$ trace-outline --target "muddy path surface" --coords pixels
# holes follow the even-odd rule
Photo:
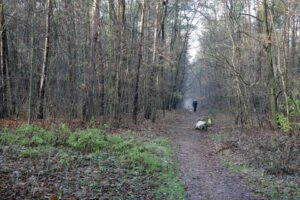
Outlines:
[[[167,129],[170,136],[177,146],[178,151],[177,153],[180,164],[181,175],[187,195],[188,200],[255,200],[262,199],[254,194],[250,188],[243,182],[239,176],[231,174],[221,164],[215,152],[215,147],[213,141],[210,139],[209,134],[215,134],[219,129],[215,127],[206,132],[196,131],[194,128],[194,124],[200,113],[182,112],[180,113],[167,115],[166,119],[163,123]],[[220,123],[215,120],[215,124]]]

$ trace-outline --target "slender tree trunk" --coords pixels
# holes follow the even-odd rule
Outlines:
[[[101,31],[101,23],[100,18],[97,19],[99,20],[98,27],[98,38],[97,42],[98,46],[97,45],[98,63],[98,67],[100,75],[99,87],[99,91],[100,109],[100,115],[103,116],[104,114],[104,108],[105,88],[104,83],[105,85],[104,74],[103,56],[102,49]],[[100,4],[100,0],[99,2],[98,6]]]
[[[96,52],[96,48],[98,36],[99,13],[100,1],[101,0],[96,0],[94,1],[93,10],[93,17],[91,30],[91,34],[90,39],[91,37],[90,48],[90,54],[89,65],[90,63],[89,70],[89,76],[88,95],[88,106],[87,104],[88,109],[87,116],[87,120],[89,120],[93,117],[94,103],[94,92],[95,76],[95,72],[96,72],[95,68],[96,62],[95,63]]]
[[[260,10],[260,0],[256,0],[256,19],[257,17],[256,23],[257,33],[261,33],[261,23],[258,19],[262,18],[261,17]]]
[[[30,68],[30,80],[29,91],[28,108],[28,124],[31,124],[32,122],[32,99],[33,81],[33,74],[34,64],[35,56],[34,52],[35,38],[35,11],[36,1],[34,0],[32,0],[32,15],[31,32],[31,51]]]
[[[120,68],[120,74],[119,81],[118,85],[119,85],[118,91],[119,107],[119,115],[118,119],[122,118],[121,117],[121,113],[125,113],[124,105],[127,105],[128,103],[129,102],[124,102],[126,94],[125,95],[121,95],[127,92],[123,89],[129,89],[124,85],[126,84],[125,75],[126,74],[127,56],[126,35],[127,37],[126,31],[127,33],[126,22],[126,9],[125,0],[119,0],[120,13],[121,21],[121,25],[120,30],[121,28],[120,36],[121,40],[120,41],[120,60],[119,64]]]
[[[115,41],[114,39],[115,45],[114,44],[115,52],[115,59],[114,61],[116,66],[115,71],[115,91],[114,98],[115,96],[114,111],[114,118],[118,120],[120,119],[119,113],[120,111],[120,59],[121,55],[120,48],[120,8],[121,0],[117,0],[116,13],[115,33]]]
[[[150,88],[148,96],[148,98],[150,101],[150,102],[147,106],[146,112],[145,114],[145,118],[149,120],[152,115],[152,121],[155,122],[156,118],[156,101],[157,93],[158,81],[156,77],[157,77],[157,62],[156,64],[157,58],[157,49],[158,29],[159,18],[160,4],[160,0],[156,0],[156,11],[155,26],[154,33],[153,48],[152,65],[152,69],[150,77]]]
[[[292,18],[291,25],[292,29],[291,30],[291,62],[290,66],[293,71],[295,70],[295,53],[296,45],[295,30],[296,22],[295,18],[296,12],[296,0],[292,0],[292,6],[291,4],[292,10]]]
[[[162,48],[161,55],[159,60],[161,67],[161,96],[163,113],[163,117],[165,117],[166,103],[166,93],[165,82],[166,84],[165,77],[165,72],[164,67],[165,69],[164,57],[162,57],[167,55],[162,52],[166,52],[166,26],[168,10],[168,0],[164,0],[163,2],[164,10],[164,14],[163,19],[161,25],[161,38]]]
[[[156,12],[155,29],[154,33],[153,50],[153,58],[152,62],[153,72],[153,77],[155,77],[154,84],[155,87],[153,91],[153,103],[152,107],[153,111],[152,118],[152,122],[155,122],[156,120],[157,108],[157,95],[159,87],[159,78],[157,70],[158,66],[157,65],[158,43],[158,33],[160,10],[160,0],[157,0],[156,5]],[[151,84],[152,80],[150,83]]]
[[[77,35],[76,32],[76,28],[74,18],[75,20],[74,12],[74,8],[73,1],[71,0],[64,0],[64,2],[65,10],[69,12],[71,14],[66,15],[66,28],[73,34],[67,34],[66,38],[68,43],[68,48],[67,46],[68,52],[68,69],[69,81],[69,85],[68,90],[69,88],[68,97],[69,102],[68,108],[70,112],[69,113],[69,122],[71,122],[72,118],[76,117],[75,107],[77,98],[76,91],[75,93],[76,87],[76,79],[77,61],[76,63],[77,55],[76,50],[74,50],[74,47],[77,48],[77,41],[74,42],[73,38],[75,35],[75,39]]]
[[[40,83],[39,96],[39,112],[38,117],[39,119],[43,119],[44,117],[44,107],[46,83],[47,73],[49,62],[49,49],[50,31],[50,23],[52,12],[52,0],[48,0],[48,8],[46,22],[46,26],[45,28],[46,32],[44,49],[43,60],[42,71]]]
[[[284,71],[282,70],[281,63],[281,50],[280,46],[284,47],[284,41],[281,46],[280,42],[279,38],[275,29],[273,29],[274,34],[277,45],[277,61],[278,69],[280,74],[281,82],[283,87],[283,91],[285,100],[285,106],[287,122],[289,123],[289,114],[290,116],[289,109],[289,101],[288,97],[287,88]],[[272,12],[271,15],[271,23],[274,24],[274,20]],[[285,36],[284,38],[283,36],[283,42],[284,40]],[[283,33],[285,33],[284,30]]]
[[[86,69],[82,67],[83,80],[84,84],[82,86],[82,120],[87,121],[88,121],[90,116],[89,117],[90,96],[93,94],[88,92],[90,91],[90,87],[89,89],[91,83],[89,79],[91,75],[89,73],[90,69],[91,71],[90,65],[90,61],[91,57],[90,57],[92,37],[91,29],[90,10],[90,0],[86,0],[82,2],[83,7],[85,2],[85,8],[86,6],[84,24],[82,27],[82,31],[85,37],[84,42],[82,54],[82,59],[84,63],[88,63]]]
[[[7,101],[7,77],[6,66],[5,61],[6,61],[4,49],[3,40],[4,30],[5,32],[3,21],[3,0],[1,0],[0,3],[0,18],[1,16],[0,22],[1,30],[0,28],[1,33],[0,42],[0,50],[1,74],[1,83],[0,87],[1,103],[0,117],[6,117],[8,113],[8,111],[7,106],[8,108]]]
[[[7,33],[7,29],[4,12],[3,5],[3,0],[0,0],[0,18],[1,16],[0,23],[0,32],[1,30],[0,36],[1,36],[0,40],[0,44],[1,50],[0,48],[1,60],[1,68],[2,84],[0,92],[2,95],[2,114],[0,111],[0,116],[5,116],[9,114],[14,114],[15,112],[15,103],[12,94],[11,76],[9,58],[8,52]]]
[[[140,70],[143,57],[142,50],[143,43],[144,31],[145,5],[145,0],[142,0],[142,7],[140,25],[139,35],[138,48],[138,61],[136,69],[137,69],[136,76],[135,90],[133,108],[133,120],[136,125],[137,123],[138,106],[139,100],[139,93],[140,75]]]
[[[291,0],[287,0],[287,6],[288,4],[287,13],[287,18],[286,39],[286,55],[287,59],[286,60],[286,64],[285,64],[289,70],[287,70],[287,73],[289,73],[290,69],[290,59],[289,61],[290,55],[290,26],[291,22],[290,24],[291,12]],[[285,75],[288,76],[288,74]]]
[[[170,44],[171,59],[173,63],[171,63],[170,78],[170,86],[169,90],[172,91],[171,94],[168,99],[168,108],[169,110],[174,109],[174,104],[175,92],[174,90],[176,86],[176,75],[178,71],[177,68],[179,66],[175,66],[178,64],[178,57],[177,59],[179,44],[179,38],[180,34],[178,33],[179,25],[179,1],[181,0],[176,0],[175,3],[174,7],[175,5],[174,26],[172,32],[172,36]],[[174,73],[174,68],[176,69]]]
[[[251,15],[250,17],[251,13],[251,0],[248,0],[248,15],[249,13],[248,20],[248,28],[250,34],[251,32]]]
[[[113,24],[112,11],[114,7],[113,5],[113,1],[111,0],[109,0],[108,3],[108,9],[107,13],[108,23],[108,60],[108,76],[107,91],[106,95],[108,100],[108,105],[106,110],[105,113],[113,113],[114,115],[114,102],[113,83],[113,77],[112,73],[113,69],[112,67],[114,62],[115,56],[114,48],[113,47],[116,41],[112,34],[113,30]]]
[[[277,108],[276,101],[275,84],[275,80],[273,68],[272,49],[272,23],[270,27],[269,25],[268,16],[268,4],[267,0],[263,0],[264,21],[264,25],[265,45],[265,49],[267,57],[268,75],[268,80],[270,107],[271,120],[271,124],[274,129],[277,129]]]

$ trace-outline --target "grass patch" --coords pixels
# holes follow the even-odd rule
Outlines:
[[[53,127],[46,129],[36,126],[25,125],[14,130],[5,129],[0,132],[0,140],[0,182],[5,184],[0,185],[0,196],[13,198],[17,197],[50,199],[53,195],[59,199],[77,198],[100,199],[185,199],[185,194],[182,183],[178,176],[178,164],[176,160],[175,151],[170,140],[162,137],[158,138],[152,137],[142,138],[130,131],[122,134],[107,134],[105,129],[89,129],[72,132],[63,124],[57,128]],[[16,185],[15,179],[19,180]]]
[[[261,194],[270,199],[300,199],[300,173],[299,168],[300,164],[299,151],[300,143],[298,135],[292,138],[284,135],[275,134],[271,135],[264,134],[260,135],[249,135],[234,133],[225,134],[213,135],[210,137],[218,144],[220,148],[218,151],[223,162],[231,172],[242,175],[248,182],[251,185],[255,188],[256,192]]]

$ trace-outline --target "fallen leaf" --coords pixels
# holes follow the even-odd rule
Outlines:
[[[51,200],[58,200],[58,197],[56,195],[52,195],[51,198]]]

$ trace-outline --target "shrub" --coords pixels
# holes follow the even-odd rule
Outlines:
[[[36,125],[32,125],[26,124],[21,126],[17,128],[16,129],[16,134],[24,134],[32,136],[33,135],[40,134],[45,132],[45,128],[44,130],[43,128]]]
[[[7,133],[0,133],[0,144],[5,145],[12,143],[14,143],[17,139],[17,137],[15,135]]]
[[[141,166],[145,169],[146,173],[149,173],[157,171],[160,165],[158,160],[159,160],[157,156],[146,151],[145,152],[145,148],[142,146],[135,146],[128,151],[128,155],[130,163],[133,165],[137,166]]]
[[[43,140],[44,139],[38,136],[33,136],[30,141],[30,146],[38,146],[46,144],[47,143]]]
[[[66,143],[76,150],[82,151],[85,152],[94,152],[98,150],[100,150],[108,145],[107,137],[105,131],[104,131],[100,129],[86,129],[88,130],[80,131],[79,131],[72,133]]]
[[[59,128],[57,129],[54,127],[53,127],[48,131],[44,132],[42,136],[43,138],[47,143],[48,144],[55,146],[62,145],[66,145],[66,143],[68,139],[71,132],[71,130],[64,124],[60,124]]]

